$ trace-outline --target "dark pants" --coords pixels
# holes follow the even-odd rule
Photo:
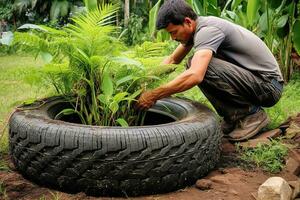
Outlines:
[[[279,83],[276,78],[271,77],[264,73],[254,72],[250,71],[226,61],[213,57],[208,67],[203,81],[198,86],[214,107],[219,115],[223,117],[226,122],[234,122],[252,113],[260,107],[270,107],[276,104],[280,98],[282,93],[282,83]],[[187,68],[189,68],[191,61],[187,62]]]

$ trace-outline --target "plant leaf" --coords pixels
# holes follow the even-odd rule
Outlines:
[[[42,27],[38,25],[32,24],[25,24],[21,26],[16,29],[34,29],[41,30],[47,32],[47,30]]]
[[[101,90],[103,91],[104,95],[108,96],[112,96],[114,92],[113,82],[111,78],[109,73],[107,72],[108,71],[104,72],[103,76],[103,80],[101,86]]]
[[[74,109],[68,108],[66,109],[65,109],[60,112],[56,115],[54,119],[60,119],[62,116],[69,115],[76,113],[76,111]]]
[[[247,15],[248,23],[251,27],[252,26],[257,18],[258,11],[260,6],[260,0],[248,0],[247,9]]]
[[[118,86],[130,80],[133,80],[134,79],[133,75],[130,75],[126,76],[120,79],[116,82],[117,87]]]
[[[112,114],[114,114],[118,111],[119,107],[119,106],[117,102],[112,102],[109,107],[109,108],[112,112]]]
[[[118,118],[116,121],[123,127],[128,127],[129,126],[125,119],[121,118]]]
[[[285,26],[288,20],[289,16],[289,14],[285,15],[284,15],[280,17],[277,21],[276,27],[279,28],[281,28]]]
[[[117,102],[118,103],[121,101],[125,100],[125,97],[129,94],[126,92],[122,92],[117,94],[113,97],[113,101]]]
[[[107,96],[103,95],[105,94],[101,94],[97,96],[97,99],[102,103],[105,105],[109,104],[108,103],[108,99]]]
[[[300,54],[300,18],[298,18],[295,22],[293,28],[293,41],[295,49],[299,56]]]
[[[160,7],[161,1],[162,0],[159,0],[152,8],[149,13],[149,22],[148,24],[149,32],[151,36],[155,33],[156,29],[156,27],[157,15]]]

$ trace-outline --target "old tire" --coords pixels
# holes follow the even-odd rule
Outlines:
[[[12,116],[9,122],[10,152],[12,160],[16,167],[25,177],[43,185],[70,192],[77,192],[82,191],[90,195],[108,195],[112,196],[152,194],[172,191],[195,183],[198,178],[203,176],[213,169],[219,158],[221,134],[218,121],[214,113],[206,107],[198,103],[175,98],[168,98],[158,101],[151,112],[157,112],[177,120],[173,122],[157,125],[122,128],[123,127],[104,127],[90,126],[66,122],[58,120],[53,120],[53,113],[56,108],[62,105],[62,99],[54,97],[36,103],[30,107],[18,109]]]

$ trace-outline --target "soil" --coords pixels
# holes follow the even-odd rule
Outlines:
[[[118,198],[114,197],[91,197],[87,196],[83,193],[73,194],[69,194],[39,186],[23,178],[15,169],[8,156],[3,157],[5,158],[11,170],[0,171],[0,200],[81,200],[119,200],[123,199],[142,200],[226,200],[254,200],[259,186],[270,177],[275,176],[279,176],[283,178],[287,181],[294,181],[299,179],[299,174],[295,175],[285,168],[279,174],[271,174],[263,171],[257,168],[251,163],[246,163],[240,159],[234,145],[223,139],[221,159],[215,170],[211,172],[198,183],[196,185],[177,191],[171,193],[147,196],[139,197]],[[299,145],[293,151],[299,158],[300,152],[300,146],[297,139],[296,145]],[[201,181],[204,181],[205,187],[201,187]],[[284,128],[288,128],[287,123],[285,123]],[[287,161],[292,154],[290,153]],[[203,188],[199,190],[197,187]]]

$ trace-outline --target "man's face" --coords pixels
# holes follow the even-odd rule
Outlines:
[[[189,23],[185,22],[181,25],[175,25],[171,23],[166,27],[166,31],[170,33],[172,40],[175,40],[183,44],[187,44],[190,40],[193,34],[193,29],[191,25]]]

